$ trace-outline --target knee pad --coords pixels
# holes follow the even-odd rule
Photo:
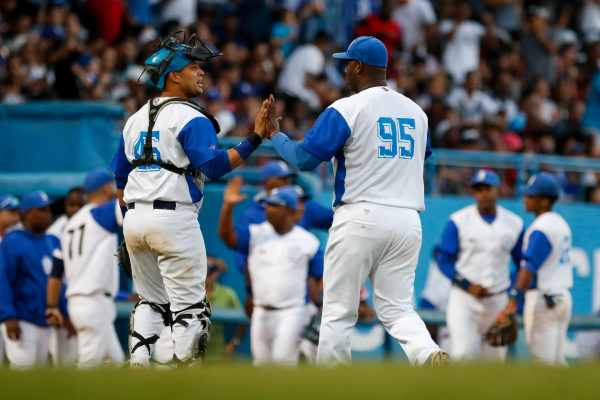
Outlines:
[[[154,345],[160,336],[155,334],[149,337],[144,337],[134,329],[135,311],[137,307],[144,304],[149,306],[153,311],[161,315],[165,326],[169,326],[171,323],[171,317],[169,304],[162,304],[152,303],[141,299],[135,306],[133,310],[132,308],[130,319],[129,342],[130,356],[139,348],[143,346],[146,347],[149,356],[152,354],[150,345]],[[138,343],[132,346],[132,338],[138,339]]]
[[[211,324],[210,320],[211,310],[209,302],[207,298],[202,301],[192,305],[182,310],[173,313],[173,316],[171,326],[179,324],[187,328],[189,324],[188,320],[198,320],[202,322],[202,329],[194,334],[192,353],[194,359],[203,358],[205,354],[208,343]]]

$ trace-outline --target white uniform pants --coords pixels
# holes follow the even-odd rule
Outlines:
[[[375,311],[388,332],[399,342],[412,364],[423,364],[432,352],[439,349],[432,339],[423,322],[413,308],[414,279],[422,237],[421,224],[417,211],[411,209],[383,206],[363,202],[354,204],[343,205],[336,210],[326,249],[323,282],[324,287],[323,310],[318,350],[317,363],[348,363],[351,358],[350,334],[357,321],[361,289],[368,276],[371,280]]]
[[[124,359],[124,354],[113,325],[116,317],[116,308],[113,299],[101,293],[87,296],[79,295],[68,297],[68,309],[71,320],[77,332],[78,342],[78,368],[85,369],[99,366],[106,362],[115,365],[120,365]]]
[[[135,208],[128,211],[124,220],[124,235],[129,252],[132,267],[133,279],[141,299],[158,304],[169,304],[172,312],[180,311],[202,301],[206,295],[205,284],[207,263],[204,241],[199,225],[196,206],[177,204],[176,210],[153,209],[152,203],[135,202]],[[188,327],[176,323],[173,327],[173,339],[175,347],[175,354],[181,362],[191,359],[197,335],[203,328],[203,323],[197,319],[187,320]],[[136,309],[133,324],[134,330],[146,338],[160,334],[164,326],[162,317],[148,306],[144,305]],[[145,364],[150,356],[146,347],[142,346],[132,356],[132,363],[139,361]],[[133,338],[131,343],[134,347],[138,340]],[[151,354],[153,346],[149,346]]]
[[[499,347],[493,347],[486,343],[482,343],[482,336],[490,327],[507,304],[508,298],[507,292],[484,298],[478,299],[454,285],[450,292],[447,309],[447,325],[450,333],[451,347],[451,356],[454,361],[479,359],[483,357],[487,361],[503,362],[506,356],[507,346]]]
[[[54,327],[50,327],[50,334],[49,351],[52,359],[53,365],[58,367],[73,366],[77,361],[77,335],[69,338],[66,328],[53,326]]]
[[[540,362],[552,365],[567,365],[564,354],[564,348],[566,340],[566,336],[571,315],[572,305],[571,293],[567,290],[560,291],[550,294],[557,295],[554,298],[556,305],[552,308],[548,308],[542,292],[535,289],[526,291],[523,313],[523,319],[526,338],[532,358],[536,362]]]
[[[301,334],[303,329],[306,324],[306,307],[304,306],[273,310],[268,310],[256,305],[253,310],[251,321],[251,348],[254,365],[263,365],[271,363],[281,365],[293,366],[297,364],[299,358]]]
[[[17,370],[30,368],[36,366],[40,366],[45,365],[48,359],[48,352],[50,332],[48,327],[41,327],[20,319],[19,324],[21,331],[21,336],[19,340],[15,341],[8,339],[5,324],[1,323],[2,334],[4,338],[5,344],[6,355],[10,363],[10,367]]]

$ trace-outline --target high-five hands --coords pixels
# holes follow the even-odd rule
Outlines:
[[[268,111],[266,117],[265,125],[265,129],[267,133],[270,140],[280,129],[279,121],[283,118],[276,115],[276,106],[274,97],[271,93],[268,100]]]

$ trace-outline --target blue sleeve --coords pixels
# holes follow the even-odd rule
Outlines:
[[[457,273],[455,266],[456,257],[458,253],[459,244],[458,241],[458,231],[454,222],[451,219],[446,225],[440,241],[437,246],[437,250],[436,261],[441,272],[450,279],[454,279]]]
[[[316,228],[326,230],[332,226],[334,211],[329,207],[325,207],[313,200],[310,199],[305,201],[305,211],[299,225],[307,229]]]
[[[313,257],[309,261],[309,265],[308,276],[316,278],[322,278],[323,274],[324,255],[321,249],[319,248]]]
[[[521,232],[517,241],[514,247],[511,252],[511,256],[514,263],[517,268],[517,270],[520,266],[520,264],[522,256],[522,250],[524,231],[521,231]]]
[[[273,146],[280,156],[289,163],[296,166],[298,168],[303,171],[311,170],[317,167],[322,161],[316,157],[299,143],[292,140],[286,135],[280,132],[273,137],[272,142]]]
[[[306,134],[306,138],[300,145],[320,160],[325,162],[330,161],[333,157],[344,145],[351,135],[351,130],[343,116],[334,107],[330,107],[320,114],[312,128]]]
[[[179,133],[177,137],[181,145],[183,150],[190,161],[193,169],[198,169],[206,163],[214,159],[225,152],[219,148],[218,142],[215,130],[211,122],[206,117],[197,117],[188,122]]]
[[[118,189],[124,189],[126,185],[129,173],[132,171],[132,166],[128,160],[125,154],[124,147],[124,140],[122,135],[121,137],[119,147],[113,158],[111,164],[111,168],[115,174],[116,185]]]
[[[59,279],[62,279],[64,274],[64,261],[56,257],[53,257],[53,263],[52,270],[50,274],[50,278],[51,277]]]
[[[249,226],[239,226],[235,228],[237,235],[237,244],[236,251],[241,253],[248,254],[249,250],[250,238],[250,233]]]
[[[228,155],[225,151],[221,151],[221,153],[201,166],[200,167],[201,172],[209,178],[214,180],[219,178],[227,173],[231,171],[230,159]]]
[[[428,127],[427,134],[427,138],[425,154],[425,160],[428,158],[432,155],[432,151],[430,145],[430,132]]]
[[[13,290],[10,283],[14,282],[16,274],[16,260],[9,247],[5,241],[0,246],[0,322],[17,317],[17,313],[14,304]]]
[[[552,246],[546,235],[540,231],[535,230],[530,236],[527,248],[522,256],[525,261],[524,268],[536,274],[539,269],[546,259],[552,250]]]
[[[116,199],[106,202],[99,206],[92,209],[91,213],[95,221],[105,229],[112,233],[116,233],[119,227],[116,214]]]

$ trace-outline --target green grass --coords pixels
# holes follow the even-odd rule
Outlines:
[[[254,368],[248,365],[234,364],[218,364],[189,369],[182,369],[169,371],[116,369],[85,371],[61,370],[37,370],[22,372],[0,371],[1,399],[100,399],[104,400],[123,399],[139,400],[158,399],[167,400],[202,399],[361,399],[367,400],[384,399],[416,399],[469,400],[504,399],[508,400],[527,399],[598,399],[600,379],[600,364],[582,364],[567,368],[552,368],[525,364],[499,365],[463,365],[431,369],[413,368],[403,364],[355,364],[351,367],[319,368],[305,366],[293,369],[271,368]]]

